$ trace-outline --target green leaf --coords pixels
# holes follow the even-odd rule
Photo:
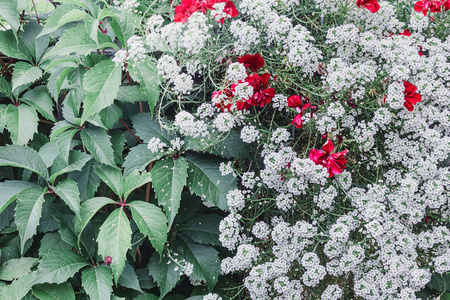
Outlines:
[[[8,206],[11,203],[16,199],[16,195],[25,189],[35,187],[39,187],[35,184],[27,181],[11,180],[7,180],[9,181],[0,182],[0,213],[4,211]]]
[[[73,145],[72,141],[74,136],[77,131],[76,129],[69,129],[58,136],[56,140],[59,154],[62,159],[65,163],[68,163],[69,161],[70,150],[72,149]]]
[[[61,133],[71,128],[75,128],[75,125],[70,123],[65,120],[55,123],[52,129],[52,131],[50,137],[50,141],[52,141],[56,139]]]
[[[79,234],[81,233],[92,218],[102,207],[108,204],[115,204],[116,202],[111,199],[104,197],[96,197],[86,201],[82,203],[80,211],[80,218],[75,220],[75,231]]]
[[[12,91],[10,83],[4,79],[1,75],[0,78],[0,96],[8,97],[8,98],[12,99]]]
[[[64,179],[54,187],[53,188],[53,189],[56,193],[69,207],[78,217],[80,213],[80,203],[79,192],[78,187],[76,183],[70,179]]]
[[[32,237],[33,237],[36,232],[36,228],[39,223],[41,217],[42,211],[42,205],[44,201],[44,194],[42,188],[29,188],[24,190],[17,195],[17,203],[16,210],[15,219],[21,240],[21,252],[23,253],[25,242]]]
[[[93,197],[98,188],[100,184],[100,179],[95,172],[95,167],[97,164],[95,159],[90,159],[83,167],[81,170],[82,171],[72,172],[69,174],[69,178],[75,181],[79,187],[81,200],[84,201]]]
[[[30,257],[22,257],[18,259],[12,259],[6,262],[0,266],[0,280],[11,281],[15,279],[19,278],[30,273],[32,268],[36,265],[39,259]]]
[[[141,201],[132,201],[129,205],[134,219],[141,233],[148,237],[150,241],[157,251],[162,254],[164,247],[164,245],[167,241],[167,234],[168,230],[166,217],[159,207],[149,203]]]
[[[0,147],[0,166],[10,166],[24,168],[36,173],[41,176],[45,178],[49,176],[47,168],[44,162],[39,155],[34,149],[28,147],[16,145],[9,145]]]
[[[12,80],[12,90],[14,91],[19,87],[34,82],[41,77],[42,73],[42,70],[38,67],[32,66],[30,63],[20,61],[15,64]]]
[[[88,117],[98,113],[103,109],[113,104],[115,98],[118,92],[121,81],[122,70],[120,65],[116,65],[112,60],[108,59],[100,62],[88,71],[86,73],[84,77],[84,88],[86,92],[86,97],[84,100],[84,108],[82,118],[82,120],[87,120]]]
[[[149,172],[145,172],[139,173],[138,171],[134,171],[125,178],[124,185],[124,199],[128,199],[127,198],[132,191],[141,186],[151,181],[151,176]]]
[[[89,295],[90,299],[101,300],[108,300],[111,298],[112,290],[112,275],[110,269],[104,266],[98,266],[96,267],[92,267],[86,268],[82,270],[82,284],[87,294]]]
[[[96,170],[96,174],[110,187],[113,192],[121,198],[122,198],[123,194],[123,190],[124,182],[123,178],[122,173],[119,169],[110,167],[111,166],[106,166],[102,165],[104,166],[97,166]]]
[[[132,15],[126,12],[121,12],[122,16],[118,18],[112,18],[110,24],[116,36],[124,48],[125,47],[129,38],[135,34],[136,28],[135,28]]]
[[[67,280],[75,275],[75,273],[88,264],[86,260],[81,256],[75,252],[61,249],[53,249],[46,252],[41,260],[37,270],[37,279],[36,283],[55,283],[59,284],[67,281]]]
[[[60,284],[42,284],[33,286],[32,290],[34,295],[41,300],[75,300],[75,294],[73,289],[70,283],[64,283]]]
[[[63,168],[57,170],[53,170],[53,168],[52,169],[53,172],[49,179],[50,182],[53,182],[57,177],[58,176],[63,174],[70,173],[68,177],[72,176],[77,177],[71,172],[77,171],[81,171],[83,170],[85,165],[92,159],[92,156],[80,151],[74,150],[69,153],[69,163],[68,165],[64,165]],[[78,181],[72,178],[71,179],[77,182],[80,186],[79,185],[80,190],[83,188]],[[60,159],[62,163],[66,164],[61,159]],[[54,168],[56,164],[52,164]]]
[[[54,103],[51,98],[45,86],[39,86],[27,92],[22,96],[21,100],[26,103],[32,106],[36,110],[44,117],[49,120],[56,122],[56,120],[53,114],[54,107]]]
[[[32,56],[35,60],[36,64],[39,63],[42,56],[45,51],[48,47],[50,39],[47,35],[42,36],[38,37],[42,30],[43,26],[39,24],[34,20],[30,19],[25,28],[24,33],[22,36],[22,40],[27,47]]]
[[[153,277],[160,289],[160,295],[159,299],[161,299],[175,287],[178,282],[180,278],[180,273],[178,265],[167,257],[168,256],[163,256],[160,261],[160,256],[156,253],[154,253],[151,258],[149,264],[150,275]]]
[[[13,32],[17,32],[20,26],[20,15],[16,8],[16,5],[13,1],[9,0],[0,0],[0,16],[4,18],[8,23],[13,31]]]
[[[122,116],[123,114],[121,106],[115,103],[112,104],[104,109],[99,113],[102,123],[108,128],[113,128],[115,124],[117,124]]]
[[[110,136],[105,132],[107,131],[97,128],[86,128],[81,131],[80,137],[83,143],[86,148],[94,157],[98,161],[103,164],[111,166],[116,167],[114,160],[114,155],[112,147],[110,140]]]
[[[35,110],[28,105],[23,104],[18,106],[15,106],[10,104],[6,112],[5,119],[7,128],[11,135],[11,139],[15,145],[26,145],[33,136],[36,131],[37,133],[38,118]]]
[[[230,174],[226,176],[222,176],[219,168],[220,164],[223,160],[211,156],[195,154],[190,154],[185,156],[189,163],[188,182],[188,186],[191,192],[199,196],[207,202],[216,206],[223,210],[228,210],[226,196],[229,191],[237,188],[236,179]]]
[[[139,87],[136,85],[132,86],[120,86],[118,94],[116,96],[116,100],[123,102],[133,103],[138,102],[147,101],[147,96],[143,93],[141,92]]]
[[[39,256],[41,256],[47,252],[48,251],[54,249],[60,249],[71,250],[73,247],[65,242],[61,239],[61,235],[57,232],[50,232],[45,234],[41,240],[40,245],[39,252]]]
[[[123,165],[124,169],[124,176],[128,176],[131,172],[137,171],[141,172],[152,162],[157,160],[161,158],[164,154],[160,152],[154,153],[147,148],[147,144],[139,144],[131,149],[126,158]]]
[[[77,53],[77,55],[86,55],[95,50],[96,50],[98,46],[96,42],[90,38],[89,34],[87,33],[83,24],[77,26],[66,31],[53,48],[44,55],[43,60],[48,59],[55,56],[63,56],[68,55],[72,53]]]
[[[155,120],[151,118],[150,114],[146,114],[142,113],[143,114],[138,114],[131,117],[133,126],[136,131],[137,136],[144,140],[145,143],[147,143],[153,138],[160,138],[161,142],[165,143],[169,146],[171,141],[174,137]]]
[[[4,31],[0,30],[0,52],[7,56],[21,60],[30,61],[32,60],[30,55],[26,47],[23,43],[17,43],[16,36],[15,38],[15,33],[11,30]]]
[[[52,12],[50,16],[46,21],[45,26],[41,33],[40,33],[38,37],[51,33],[55,31],[59,28],[68,23],[72,22],[81,21],[85,18],[87,14],[77,6],[68,4],[64,4],[62,5],[58,5]]]
[[[429,287],[436,290],[440,293],[443,293],[447,291],[450,292],[450,275],[446,274],[444,274],[434,273],[431,278],[430,282],[426,285]]]
[[[99,254],[104,260],[106,256],[111,256],[112,260],[111,267],[116,285],[125,266],[126,256],[127,250],[131,248],[131,235],[132,233],[129,220],[126,215],[123,207],[113,211],[100,228],[97,240],[99,246],[98,251]]]
[[[49,142],[45,144],[40,148],[38,153],[46,165],[47,167],[51,167],[53,163],[58,156],[59,155],[58,150],[56,143],[57,142]]]
[[[113,131],[109,131],[109,135],[111,136],[111,141],[113,149],[114,154],[115,162],[118,165],[123,165],[124,160],[123,159],[123,155],[124,147],[126,143],[126,140],[124,134],[119,131],[115,130]]]
[[[9,285],[4,288],[1,292],[1,300],[14,300],[23,299],[31,289],[34,283],[38,272],[34,271],[14,281]]]
[[[180,206],[181,194],[186,183],[187,179],[187,173],[188,165],[184,157],[180,156],[178,159],[168,158],[162,159],[154,165],[151,171],[156,198],[158,199],[158,204],[163,206],[169,221],[169,228],[170,228]]]
[[[442,294],[440,298],[440,300],[450,300],[450,293],[444,293],[446,294]]]
[[[118,281],[118,284],[124,287],[130,288],[138,291],[143,292],[140,287],[138,278],[135,271],[134,270],[127,262],[125,266],[125,267]]]
[[[186,234],[194,241],[200,244],[207,244],[220,246],[219,235],[220,234],[219,227],[220,222],[223,218],[217,215],[211,214],[213,215],[197,215],[189,219],[186,223],[181,226],[180,231]]]
[[[147,95],[149,105],[152,112],[159,100],[160,90],[158,72],[156,65],[149,57],[146,57],[144,61],[137,63],[131,62],[129,65],[129,72],[132,78],[140,83],[140,87],[141,91]]]
[[[180,243],[184,251],[185,259],[194,265],[193,272],[190,276],[191,279],[202,280],[206,281],[208,287],[211,291],[217,282],[220,271],[220,260],[218,256],[218,251],[212,246],[208,246],[195,243],[193,240],[186,236],[182,236]]]

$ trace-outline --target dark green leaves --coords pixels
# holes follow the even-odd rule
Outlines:
[[[229,191],[237,188],[236,180],[232,175],[222,176],[219,167],[222,160],[211,156],[192,154],[186,156],[187,161],[189,162],[188,185],[189,189],[195,194],[199,196],[206,201],[224,210],[228,210],[226,196]]]
[[[23,257],[18,259],[12,259],[6,262],[0,266],[0,280],[11,281],[27,274],[31,272],[31,268],[37,264],[38,260],[37,258],[27,257]]]
[[[37,132],[38,121],[38,117],[35,110],[27,104],[22,104],[18,106],[13,105],[9,105],[5,115],[5,119],[7,128],[10,133],[13,144],[20,145],[26,145],[33,136],[35,132]]]
[[[154,253],[151,258],[149,264],[150,275],[153,277],[160,289],[160,300],[169,292],[175,287],[180,278],[180,273],[179,266],[165,255],[161,260],[158,254]]]

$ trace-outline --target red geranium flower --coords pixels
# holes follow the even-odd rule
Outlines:
[[[182,0],[180,5],[178,5],[175,9],[175,11],[174,22],[178,22],[185,23],[188,19],[189,17],[200,9],[200,4],[201,3],[196,0]]]
[[[450,10],[450,0],[445,0],[442,4],[442,6],[444,10],[445,11],[446,11]]]
[[[377,0],[357,0],[356,5],[360,8],[364,7],[373,13],[375,13],[380,9],[380,5],[378,4]]]
[[[346,148],[344,151],[336,153],[332,153],[334,149],[334,145],[330,139],[328,139],[327,143],[324,144],[321,150],[312,149],[308,157],[317,165],[321,165],[328,169],[329,177],[333,177],[336,174],[340,174],[346,166],[347,160],[344,158],[348,151]]]
[[[270,88],[268,82],[271,76],[268,72],[261,75],[256,74],[250,75],[245,81],[249,83],[254,89],[254,93],[252,97],[247,101],[250,105],[264,107],[267,103],[271,102],[272,99],[275,95],[275,88]]]
[[[441,12],[441,6],[443,3],[444,2],[429,0],[422,0],[415,3],[414,10],[417,12],[422,12],[426,17],[429,8],[432,13],[435,12]]]
[[[258,54],[250,55],[252,54],[245,55],[237,59],[238,62],[244,64],[246,68],[250,69],[253,72],[257,72],[257,70],[264,66],[265,62],[261,55],[257,53]]]
[[[288,101],[288,106],[296,109],[298,113],[294,118],[291,123],[291,125],[293,125],[298,128],[302,128],[303,124],[302,117],[303,110],[304,111],[309,108],[316,108],[314,105],[313,107],[311,103],[306,103],[302,106],[302,95],[300,94],[298,95],[294,95],[289,97],[287,101]]]
[[[218,16],[214,16],[214,19],[222,24],[223,24],[226,17],[230,17],[236,17],[238,14],[238,12],[233,2],[229,0],[213,0],[215,2],[213,5],[216,3],[226,3],[224,8],[223,9],[223,13],[227,14],[226,15],[224,18],[222,15],[220,19],[217,19]],[[213,6],[212,10],[216,9]]]
[[[233,93],[229,90],[226,90],[222,91],[214,91],[212,95],[212,99],[216,98],[220,99],[220,102],[216,102],[215,105],[218,108],[223,112],[227,111],[230,112],[230,109],[233,103],[232,101]],[[222,93],[225,97],[221,97]]]
[[[411,34],[409,30],[410,29],[408,29],[404,30],[404,31],[399,33],[399,35],[407,36],[411,36]]]
[[[404,105],[408,110],[409,111],[413,111],[414,109],[414,105],[421,101],[421,96],[420,94],[415,91],[417,91],[417,87],[410,83],[411,82],[403,81],[405,89],[404,93],[405,97],[404,96],[405,101]]]

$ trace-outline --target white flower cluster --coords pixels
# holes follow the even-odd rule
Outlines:
[[[157,66],[159,74],[170,83],[173,84],[172,90],[177,93],[189,94],[193,87],[194,82],[193,81],[192,76],[184,73],[180,73],[181,69],[178,65],[174,57],[164,54],[158,61]]]
[[[244,65],[238,62],[237,62],[230,64],[227,70],[227,78],[230,82],[235,83],[245,80],[248,76],[246,69]]]
[[[125,61],[129,60],[133,60],[133,66],[142,61],[146,56],[146,50],[144,46],[144,42],[141,37],[137,36],[133,36],[128,39],[127,44],[127,49],[122,49],[116,52],[115,56],[114,56],[113,60],[117,66],[121,66],[125,71]]]
[[[154,137],[152,138],[151,138],[147,145],[147,147],[152,153],[156,153],[163,149],[164,148],[168,146],[165,143],[161,142],[160,138]]]
[[[259,43],[259,38],[260,34],[256,28],[240,20],[232,21],[229,29],[234,38],[236,39],[234,43],[235,52],[242,55],[250,51],[253,46],[257,46]]]

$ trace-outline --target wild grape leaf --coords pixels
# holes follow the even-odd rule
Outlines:
[[[235,178],[230,174],[226,176],[222,176],[219,167],[222,160],[212,156],[195,154],[189,154],[185,156],[189,163],[188,180],[188,186],[192,193],[196,194],[206,201],[224,210],[228,210],[226,196],[230,190],[237,189],[237,183]]]
[[[156,198],[158,199],[158,204],[163,206],[169,221],[169,228],[170,228],[180,206],[181,194],[186,183],[187,179],[187,173],[188,165],[184,157],[180,156],[178,159],[168,158],[162,159],[153,166],[151,173],[153,180],[153,187],[155,191]]]
[[[158,152],[154,153],[150,150],[148,148],[146,144],[140,144],[132,148],[126,157],[123,165],[124,169],[124,176],[128,176],[131,172],[137,171],[142,172],[150,163],[159,159],[164,155],[164,153]]]
[[[101,266],[86,268],[82,270],[82,284],[86,292],[91,299],[102,300],[108,300],[111,298],[112,288],[112,275],[110,269],[104,266],[100,265]]]
[[[13,32],[17,32],[20,26],[20,15],[18,11],[17,10],[16,5],[13,1],[7,0],[0,0],[0,16],[4,18],[12,28]]]
[[[0,52],[7,56],[21,60],[32,61],[32,57],[26,47],[23,43],[17,43],[16,39],[15,34],[12,30],[8,30],[4,31],[0,30]]]
[[[96,197],[86,201],[82,203],[80,210],[80,217],[75,219],[75,231],[80,235],[88,223],[97,212],[104,206],[108,204],[112,204],[117,203],[111,199],[104,197]]]
[[[33,291],[33,295],[37,297],[41,300],[75,300],[75,294],[72,285],[69,283],[63,283],[59,284],[41,284],[33,286],[32,291]]]
[[[38,121],[39,120],[35,110],[31,106],[24,104],[18,105],[20,106],[9,105],[5,115],[5,119],[7,128],[11,135],[11,139],[15,145],[26,145],[33,136],[37,131]]]
[[[151,181],[151,175],[149,172],[145,172],[139,173],[138,171],[134,171],[125,178],[124,185],[124,199],[128,199],[127,198],[131,192],[132,192],[137,188]]]
[[[14,281],[10,284],[3,288],[1,292],[1,300],[14,300],[23,299],[31,289],[37,277],[37,273],[38,272],[34,271],[30,273],[21,277]]]
[[[112,147],[110,140],[110,136],[105,132],[107,131],[97,128],[86,128],[81,131],[80,137],[83,143],[86,148],[94,157],[98,161],[103,164],[110,165],[108,166],[116,167],[114,160],[114,155]]]
[[[38,37],[51,33],[55,31],[59,28],[68,23],[72,22],[81,21],[85,18],[87,14],[77,6],[69,4],[63,4],[57,6],[52,12],[50,16],[46,21],[45,26],[41,33],[40,33]]]
[[[86,120],[91,116],[98,113],[103,109],[113,104],[115,98],[118,92],[121,81],[122,69],[120,65],[116,65],[112,60],[108,59],[109,60],[104,60],[98,63],[85,74],[83,82],[84,82],[84,89],[86,93],[86,97],[83,102],[83,111],[82,120]]]
[[[136,63],[132,62],[129,65],[129,70],[131,77],[135,80],[139,82],[141,91],[147,95],[147,97],[150,109],[153,111],[159,99],[160,91],[158,71],[155,63],[148,57],[146,57],[143,62]]]
[[[138,278],[134,269],[130,264],[126,263],[125,267],[119,279],[118,284],[124,287],[130,288],[136,290],[140,292],[142,292],[142,291],[140,287]]]
[[[184,224],[180,227],[180,231],[186,234],[194,241],[200,244],[207,244],[220,246],[219,235],[220,234],[219,227],[220,222],[223,218],[218,215],[213,214],[207,215],[202,214],[198,214],[191,218]]]
[[[42,206],[44,202],[44,193],[43,189],[39,188],[29,188],[24,190],[17,195],[17,204],[16,209],[15,220],[21,241],[21,251],[23,254],[24,250],[25,242],[36,234],[36,228],[39,223],[41,217],[42,211]]]
[[[181,277],[179,267],[176,263],[171,260],[166,256],[163,256],[160,260],[160,256],[155,252],[152,256],[149,263],[149,270],[150,274],[158,285],[160,291],[160,295],[159,299],[161,299],[175,287]]]
[[[8,206],[11,203],[16,199],[16,195],[25,189],[34,187],[38,189],[38,186],[32,182],[15,180],[6,180],[8,181],[0,182],[0,213],[2,213]]]
[[[119,169],[108,166],[107,166],[101,165],[103,166],[97,166],[95,171],[98,176],[110,187],[113,192],[121,198],[123,197],[124,186],[124,182],[122,173]]]
[[[127,250],[131,248],[131,235],[132,233],[129,220],[126,215],[123,207],[115,210],[111,213],[100,228],[97,240],[99,246],[98,251],[99,255],[104,259],[108,256],[112,257],[111,267],[116,285],[125,266]]]
[[[56,122],[56,120],[53,114],[54,103],[49,94],[45,86],[39,86],[35,88],[26,92],[22,97],[22,101],[28,104],[38,111],[42,116],[51,121]]]
[[[141,233],[148,237],[151,243],[160,254],[162,254],[164,247],[164,245],[167,241],[167,234],[168,230],[166,217],[159,207],[149,203],[141,201],[132,201],[129,205],[134,219]]]
[[[66,178],[53,187],[54,192],[64,201],[75,214],[75,215],[79,216],[80,212],[80,199],[79,195],[80,195],[77,184],[72,180]]]
[[[35,266],[39,259],[31,257],[22,257],[17,259],[12,259],[4,263],[0,267],[0,280],[11,281],[15,279],[19,278],[31,272],[31,268]]]
[[[75,275],[75,273],[88,264],[85,258],[76,253],[75,252],[61,249],[54,249],[46,252],[43,256],[41,260],[37,269],[37,279],[35,283],[55,283],[59,284],[67,281],[67,280]]]
[[[134,129],[136,130],[136,135],[142,139],[143,139],[144,143],[148,143],[152,138],[159,138],[164,144],[170,145],[170,140],[174,139],[175,136],[162,127],[159,122],[151,118],[150,114],[146,114],[138,114],[131,117]]]
[[[100,179],[95,172],[95,167],[97,164],[95,159],[89,159],[85,164],[80,171],[71,172],[69,175],[69,178],[75,181],[79,187],[81,200],[84,201],[93,197],[98,188],[100,184]]]
[[[13,92],[19,87],[34,82],[42,76],[42,71],[39,67],[33,66],[29,63],[20,61],[15,64],[12,80],[12,88]]]

